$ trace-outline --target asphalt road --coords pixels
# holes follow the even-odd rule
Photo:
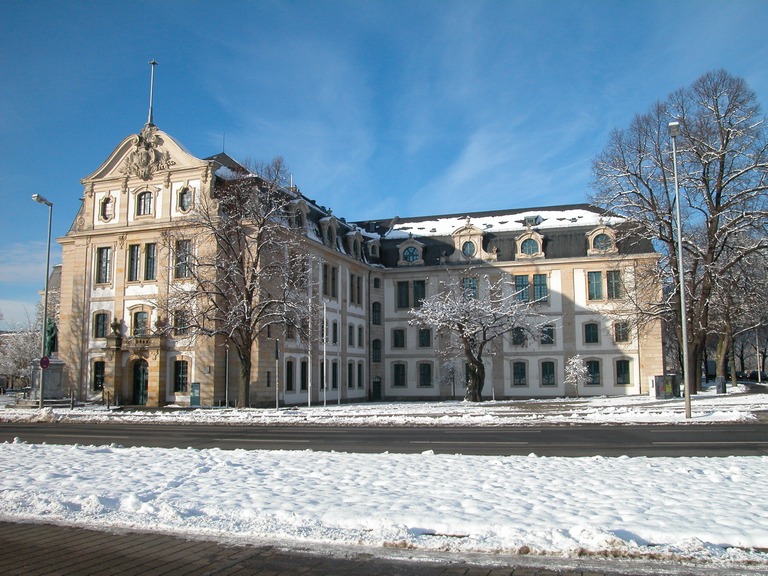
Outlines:
[[[432,449],[435,453],[489,455],[527,455],[533,453],[542,456],[693,456],[768,455],[768,424],[648,425],[617,426],[601,425],[472,428],[446,427],[344,427],[184,425],[170,424],[0,423],[0,442],[11,442],[16,438],[31,443],[140,446],[172,448],[270,449],[310,450],[367,453],[417,453]]]

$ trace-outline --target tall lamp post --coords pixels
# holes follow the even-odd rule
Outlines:
[[[683,383],[685,403],[685,415],[687,419],[691,418],[691,402],[688,381],[690,377],[688,351],[687,322],[687,315],[685,289],[685,280],[683,264],[682,233],[677,163],[676,138],[680,132],[680,122],[673,121],[668,124],[668,128],[672,143],[675,194],[676,216],[677,247],[678,275],[680,297],[682,336]]]
[[[53,203],[49,201],[39,194],[33,194],[32,199],[37,202],[48,206],[47,250],[44,289],[43,314],[41,336],[41,363],[46,354],[47,326],[48,319],[49,271],[52,213]],[[43,410],[44,404],[44,378],[46,370],[41,364],[39,399],[39,408]]]

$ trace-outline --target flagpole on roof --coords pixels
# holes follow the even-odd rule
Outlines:
[[[153,125],[153,97],[154,75],[154,68],[158,63],[154,60],[149,62],[151,69],[150,88],[149,103],[149,107],[147,125]]]

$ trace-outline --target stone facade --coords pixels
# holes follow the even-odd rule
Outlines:
[[[644,394],[650,378],[663,373],[660,325],[653,323],[639,327],[619,314],[638,273],[658,259],[650,244],[615,241],[623,221],[588,205],[577,205],[349,223],[290,187],[308,253],[314,255],[308,296],[322,312],[308,320],[309,342],[288,331],[264,334],[254,351],[251,391],[251,404],[268,406],[363,400],[462,398],[465,392],[463,359],[447,360],[438,356],[442,335],[424,332],[409,324],[409,309],[436,292],[446,276],[471,266],[481,298],[484,278],[506,277],[527,290],[551,328],[545,337],[516,344],[506,339],[488,359],[485,398],[555,397],[573,393],[584,395]],[[79,398],[139,405],[221,405],[237,397],[238,362],[224,339],[199,337],[164,329],[171,320],[159,313],[156,303],[166,297],[174,263],[171,255],[160,248],[163,232],[181,226],[203,196],[214,193],[220,174],[240,166],[224,154],[201,160],[191,155],[170,136],[148,123],[140,133],[124,139],[96,172],[83,179],[84,201],[69,233],[62,238],[61,307],[59,322],[59,356],[64,362],[62,388],[76,391]],[[596,373],[595,380],[578,391],[565,390],[565,362],[579,353]]]

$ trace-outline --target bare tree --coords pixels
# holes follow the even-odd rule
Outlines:
[[[566,389],[573,389],[574,395],[578,397],[580,389],[588,382],[589,376],[589,371],[582,357],[578,354],[568,359],[565,369],[565,382]]]
[[[685,375],[689,390],[697,391],[708,333],[712,304],[723,301],[730,287],[725,280],[737,273],[738,262],[752,254],[768,250],[768,197],[765,193],[768,182],[768,144],[764,122],[756,97],[744,81],[721,70],[705,74],[689,87],[675,91],[663,102],[656,103],[648,113],[635,117],[627,129],[613,131],[605,149],[595,159],[593,165],[596,192],[593,202],[635,222],[627,231],[655,242],[662,255],[663,282],[674,289],[666,290],[662,309],[673,318],[681,338],[677,263],[675,258],[674,209],[675,191],[668,122],[678,120],[681,129],[677,141],[683,236],[681,243],[684,250],[690,364],[693,373]]]
[[[177,278],[188,280],[172,282],[167,307],[170,325],[182,323],[192,336],[222,336],[233,346],[239,359],[240,381],[237,405],[242,408],[251,405],[250,381],[254,348],[260,336],[272,327],[291,325],[300,329],[300,319],[308,315],[306,251],[301,249],[302,238],[290,225],[291,206],[297,195],[286,185],[287,169],[281,157],[246,171],[229,171],[217,184],[211,198],[200,198],[193,216],[185,221],[185,227],[171,230],[166,237],[166,247],[175,257],[173,270]]]
[[[412,309],[410,324],[421,327],[432,328],[439,334],[445,337],[446,344],[440,352],[446,357],[464,356],[469,370],[465,400],[474,402],[481,401],[485,378],[484,356],[491,351],[491,345],[513,333],[530,335],[540,330],[535,321],[537,317],[532,311],[532,303],[518,299],[513,284],[505,277],[494,280],[482,275],[487,280],[485,285],[479,287],[477,274],[471,269],[458,274],[450,273],[447,281],[441,282],[440,291],[424,300],[419,308]]]
[[[31,367],[34,361],[40,357],[40,348],[41,344],[39,326],[40,320],[36,323],[30,319],[25,323],[15,323],[9,332],[3,335],[0,341],[0,375],[5,376],[9,384],[14,388],[28,386],[30,385]]]

